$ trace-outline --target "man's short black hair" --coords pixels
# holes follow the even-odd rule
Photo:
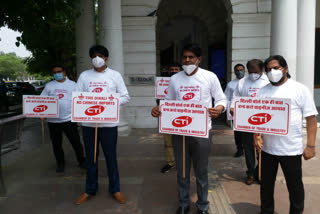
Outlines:
[[[66,68],[62,65],[58,64],[56,64],[52,66],[51,69],[52,70],[57,67],[60,68],[62,68],[63,71],[66,72]]]
[[[261,70],[265,69],[264,68],[264,64],[262,60],[256,59],[251,59],[253,60],[249,60],[246,65],[247,69],[249,69],[249,67],[256,65],[258,65]]]
[[[273,60],[277,60],[280,66],[284,68],[287,68],[288,66],[287,62],[286,61],[282,55],[273,55],[269,57],[265,60],[264,65],[264,66],[267,71],[267,65]],[[290,78],[291,78],[291,74],[290,76],[289,72],[288,70],[287,77]]]
[[[178,62],[172,62],[174,63],[170,63],[168,67],[170,68],[171,67],[179,67],[181,71],[181,69],[182,67],[180,63]]]
[[[239,66],[243,67],[245,70],[245,66],[244,65],[239,63],[238,65],[237,63],[234,67],[234,69]]]
[[[196,44],[188,44],[184,46],[182,52],[182,56],[185,50],[186,51],[190,51],[192,52],[198,57],[202,56],[202,50],[200,46]]]
[[[91,47],[89,51],[89,54],[90,58],[93,58],[94,54],[98,54],[97,53],[101,54],[106,57],[109,57],[109,52],[107,48],[101,45],[95,45]]]

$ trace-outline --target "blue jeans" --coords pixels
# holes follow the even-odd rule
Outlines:
[[[120,192],[120,186],[118,169],[117,162],[117,145],[118,127],[106,127],[98,128],[97,141],[97,160],[94,164],[94,153],[95,145],[94,147],[95,135],[95,128],[89,127],[83,127],[83,137],[85,148],[87,164],[86,187],[86,193],[90,195],[95,195],[98,189],[98,167],[99,145],[100,142],[105,157],[107,166],[109,181],[109,191],[111,195],[115,193]]]

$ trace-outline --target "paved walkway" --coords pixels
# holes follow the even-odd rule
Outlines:
[[[20,149],[4,155],[3,160],[5,182],[7,186],[7,197],[0,198],[0,213],[7,214],[23,213],[40,214],[107,213],[114,214],[118,213],[133,214],[169,214],[174,213],[178,205],[176,179],[176,170],[163,175],[159,172],[164,163],[163,156],[163,145],[162,136],[158,134],[156,129],[133,129],[129,137],[119,137],[118,153],[121,182],[121,190],[126,194],[128,201],[125,205],[118,205],[107,192],[107,174],[104,161],[100,156],[99,161],[99,191],[95,198],[85,204],[78,206],[74,205],[74,201],[84,190],[85,172],[78,168],[70,143],[64,142],[67,163],[65,173],[61,174],[55,173],[55,166],[48,134],[46,129],[46,144],[41,144],[41,137],[40,122],[35,119],[27,119],[22,138],[22,144]],[[243,183],[245,172],[244,158],[233,158],[232,156],[235,151],[232,130],[225,127],[215,126],[214,135],[209,165],[209,176],[210,184],[209,197],[211,204],[210,211],[214,214],[226,214],[230,213],[249,214],[259,212],[259,184],[248,186]],[[315,157],[312,161],[304,162],[304,175],[306,194],[306,214],[317,214],[320,207],[319,199],[320,195],[320,161]],[[286,187],[283,177],[280,172],[277,180],[276,193],[276,210],[278,214],[288,213],[288,199]],[[191,201],[197,201],[194,175],[191,180]],[[193,203],[191,213],[195,213],[196,209]]]

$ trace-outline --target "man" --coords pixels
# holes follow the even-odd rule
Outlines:
[[[212,72],[200,68],[199,65],[202,60],[202,51],[200,47],[190,43],[183,48],[182,61],[184,71],[176,74],[171,78],[168,90],[168,94],[166,96],[166,100],[183,100],[184,95],[188,93],[192,90],[195,95],[190,101],[196,101],[208,103],[208,112],[211,118],[216,118],[225,110],[227,103],[226,98],[222,90],[217,76]],[[191,160],[195,172],[197,187],[197,193],[198,197],[197,206],[199,214],[208,214],[209,204],[207,199],[208,195],[208,158],[210,150],[211,139],[185,136],[185,169],[186,177],[183,179],[183,151],[182,136],[173,134],[172,139],[173,144],[177,170],[177,175],[179,198],[179,207],[176,213],[179,214],[183,214],[188,213],[190,204],[189,194],[190,184],[190,176]],[[152,116],[159,117],[161,113],[158,106],[152,109]],[[208,126],[211,130],[211,119],[208,118]],[[215,107],[212,107],[212,96],[215,100]]]
[[[59,100],[59,118],[48,118],[48,125],[54,153],[56,160],[57,165],[56,172],[60,173],[64,171],[65,165],[65,161],[64,154],[62,146],[62,133],[64,132],[72,146],[74,150],[80,167],[85,169],[85,161],[82,144],[81,145],[77,124],[71,122],[71,114],[72,92],[76,90],[76,83],[68,79],[66,75],[66,71],[64,67],[60,65],[52,67],[52,72],[55,80],[47,83],[44,89],[41,94],[41,96],[56,96]],[[42,121],[46,118],[41,118]]]
[[[253,59],[248,61],[246,66],[248,70],[249,76],[243,78],[239,82],[234,92],[233,96],[233,100],[231,104],[231,113],[233,114],[234,101],[235,97],[255,97],[257,92],[264,86],[269,83],[267,76],[263,72],[264,65],[262,61],[257,59]],[[243,132],[241,134],[241,141],[243,145],[245,156],[247,169],[245,183],[250,186],[254,181],[254,177],[258,178],[257,177],[258,172],[257,169],[255,170],[256,165],[255,158],[255,150],[253,144],[253,133]]]
[[[120,73],[108,67],[107,65],[109,54],[108,49],[101,45],[97,45],[90,48],[89,53],[90,58],[92,59],[93,69],[87,70],[81,73],[77,83],[79,91],[98,93],[120,93],[120,105],[128,103],[130,98],[126,87]],[[97,150],[97,159],[98,161],[99,148],[99,142],[101,146],[106,160],[109,180],[109,192],[118,202],[122,204],[126,202],[124,194],[120,192],[120,188],[119,175],[117,161],[117,147],[118,125],[117,123],[98,123],[97,139],[98,143]],[[94,163],[95,135],[95,123],[82,123],[83,140],[84,140],[87,162],[86,188],[84,193],[76,200],[76,204],[79,205],[85,202],[90,198],[95,195],[98,190],[98,162]]]
[[[262,152],[261,162],[262,168],[261,170],[262,182],[260,189],[261,205],[261,214],[274,214],[274,187],[279,163],[281,167],[285,177],[290,199],[290,214],[299,214],[303,213],[304,207],[304,189],[302,179],[302,162],[301,157],[303,156],[306,161],[315,156],[315,143],[317,128],[317,124],[316,115],[318,114],[313,99],[309,90],[302,84],[290,79],[287,62],[281,55],[275,55],[269,57],[264,63],[266,72],[269,79],[270,83],[264,87],[258,92],[257,97],[270,98],[286,98],[291,100],[291,108],[289,130],[289,134],[285,136],[277,136],[264,134],[255,138],[255,145],[258,150]],[[303,143],[303,134],[302,130],[303,118],[305,118],[307,126],[307,144],[305,149]]]
[[[174,153],[173,149],[172,140],[172,135],[168,134],[163,134],[165,150],[165,157],[166,165],[162,167],[161,171],[162,173],[166,173],[168,172],[175,167]],[[180,63],[175,62],[171,64],[168,69],[168,76],[170,77],[174,75],[179,72],[180,72],[181,68],[181,67]],[[157,105],[159,105],[159,100],[157,100]]]
[[[236,79],[233,80],[228,83],[227,86],[225,90],[225,94],[227,98],[228,102],[228,107],[229,105],[230,107],[233,96],[234,91],[238,84],[239,80],[243,78],[245,74],[245,69],[244,65],[240,64],[236,64],[234,67],[234,72],[236,76]],[[237,149],[237,151],[234,155],[234,157],[239,157],[243,155],[243,146],[241,140],[241,132],[238,131],[234,131],[234,136],[235,142]],[[229,112],[226,113],[229,114]]]

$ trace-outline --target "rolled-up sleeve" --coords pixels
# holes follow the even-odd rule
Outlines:
[[[129,103],[130,99],[130,97],[128,91],[126,87],[123,79],[121,75],[119,73],[117,80],[117,93],[121,94],[120,95],[120,105],[124,105],[128,103]]]
[[[166,100],[176,100],[176,93],[174,89],[174,85],[172,81],[172,79],[170,79],[169,86],[167,90],[167,93],[165,97]]]

